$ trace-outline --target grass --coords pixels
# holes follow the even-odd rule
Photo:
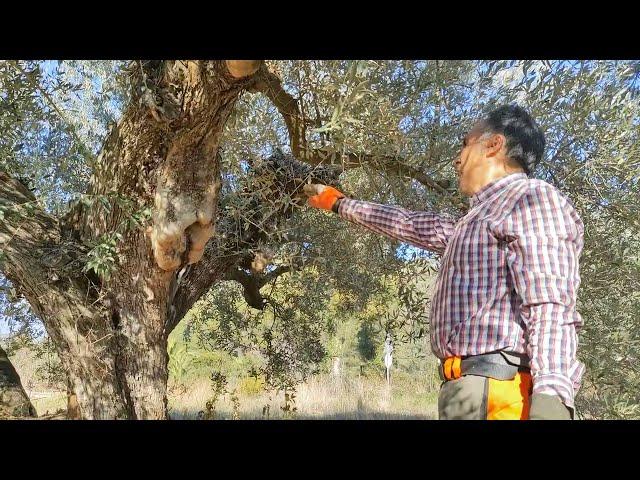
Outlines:
[[[263,391],[254,395],[238,394],[238,406],[235,410],[240,419],[345,419],[356,420],[379,419],[435,419],[437,415],[437,390],[428,379],[419,380],[406,376],[399,376],[389,387],[384,379],[367,377],[341,377],[329,375],[318,375],[297,387],[292,405],[297,411],[288,414],[281,408],[285,406],[284,392],[271,392]],[[205,410],[205,405],[212,393],[208,380],[200,380],[181,388],[175,387],[171,389],[169,397],[170,414],[172,419],[198,419],[198,412]],[[215,404],[215,419],[230,419],[234,417],[234,408],[231,394],[225,394]]]
[[[38,416],[42,416],[52,414],[62,410],[66,412],[67,404],[67,397],[66,392],[51,391],[35,392],[29,391],[25,391],[31,400],[33,405],[37,412]]]
[[[234,418],[234,412],[241,420],[314,419],[376,420],[395,419],[437,419],[437,399],[438,383],[431,378],[421,378],[398,373],[389,387],[383,377],[317,375],[297,387],[292,405],[297,410],[288,415],[282,408],[285,404],[284,392],[265,391],[262,384],[244,379],[230,385],[229,390],[237,390],[237,405],[235,412],[231,392],[221,396],[215,404],[215,420],[228,420]],[[193,379],[186,385],[177,384],[173,381],[169,383],[168,400],[170,417],[175,420],[198,420],[198,413],[206,410],[206,404],[212,395],[211,385],[208,378]],[[35,385],[36,390],[25,389],[40,417],[66,409],[66,392],[49,390],[41,385]]]
[[[397,371],[393,374],[391,386],[387,385],[381,371],[373,369],[364,376],[346,368],[339,376],[326,373],[309,378],[307,382],[298,385],[291,407],[296,411],[287,412],[282,409],[285,404],[284,392],[265,391],[263,384],[244,374],[230,377],[227,392],[235,392],[236,398],[230,393],[225,393],[215,402],[213,419],[352,419],[356,420],[379,419],[437,419],[437,395],[439,383],[434,369],[428,368],[427,372],[433,370],[433,374],[415,372]],[[169,414],[172,419],[197,419],[213,394],[209,377],[210,369],[198,369],[194,367],[189,369],[191,374],[178,381],[171,375],[168,391]],[[36,370],[44,360],[34,358],[32,352],[20,351],[11,358],[22,380],[23,385],[39,416],[46,416],[66,409],[66,392],[56,385],[49,385],[39,380]],[[247,370],[238,365],[238,372]]]

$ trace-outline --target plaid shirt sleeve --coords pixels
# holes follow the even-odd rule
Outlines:
[[[338,208],[338,215],[352,222],[363,226],[373,231],[415,246],[441,254],[443,253],[452,234],[456,223],[454,219],[441,215],[429,212],[419,212],[409,211],[402,208],[345,198],[340,201]]]
[[[576,296],[580,281],[578,260],[583,246],[583,225],[577,213],[566,199],[554,188],[548,185],[534,184],[522,197],[501,225],[501,230],[507,245],[507,261],[515,289],[521,300],[521,317],[526,326],[533,381],[533,392],[559,396],[567,407],[574,408],[574,397],[585,366],[576,359],[577,344],[577,333],[582,325],[581,315],[576,311]]]

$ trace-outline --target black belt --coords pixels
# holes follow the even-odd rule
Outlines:
[[[512,380],[519,371],[530,371],[529,359],[526,355],[509,352],[499,351],[485,354],[462,357],[459,362],[459,368],[451,368],[451,362],[440,360],[439,370],[440,378],[444,381],[452,380],[465,375],[474,375],[493,378],[499,380]],[[445,363],[448,366],[445,372]]]

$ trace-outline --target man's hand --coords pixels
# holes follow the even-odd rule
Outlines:
[[[319,184],[308,184],[303,187],[304,192],[308,197],[308,204],[312,207],[333,211],[337,201],[345,197],[346,196],[333,187]]]
[[[559,397],[555,395],[539,394],[533,394],[531,397],[531,403],[529,416],[529,420],[571,420],[572,417],[570,409],[564,405]]]

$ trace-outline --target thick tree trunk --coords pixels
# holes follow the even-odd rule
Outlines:
[[[83,419],[165,419],[167,414],[166,393],[166,386],[168,378],[166,337],[162,335],[155,335],[143,326],[141,322],[136,322],[140,329],[135,332],[123,332],[121,325],[115,325],[113,330],[114,340],[110,348],[88,355],[65,355],[63,362],[67,369],[69,381],[76,398],[78,409]],[[95,375],[88,373],[104,367],[108,367]],[[151,323],[147,317],[144,322]]]
[[[5,417],[37,417],[35,409],[31,403],[21,383],[19,376],[4,350],[0,346],[0,418]]]
[[[70,420],[76,420],[81,418],[81,415],[76,395],[69,377],[67,377],[67,407],[66,418]]]
[[[120,317],[116,326],[117,336],[117,350],[115,354],[116,366],[116,373],[125,397],[128,418],[139,419],[165,419],[167,414],[167,401],[166,397],[168,376],[167,332],[164,328],[166,318],[153,318],[147,313],[145,317],[138,317],[128,309],[121,309]]]

